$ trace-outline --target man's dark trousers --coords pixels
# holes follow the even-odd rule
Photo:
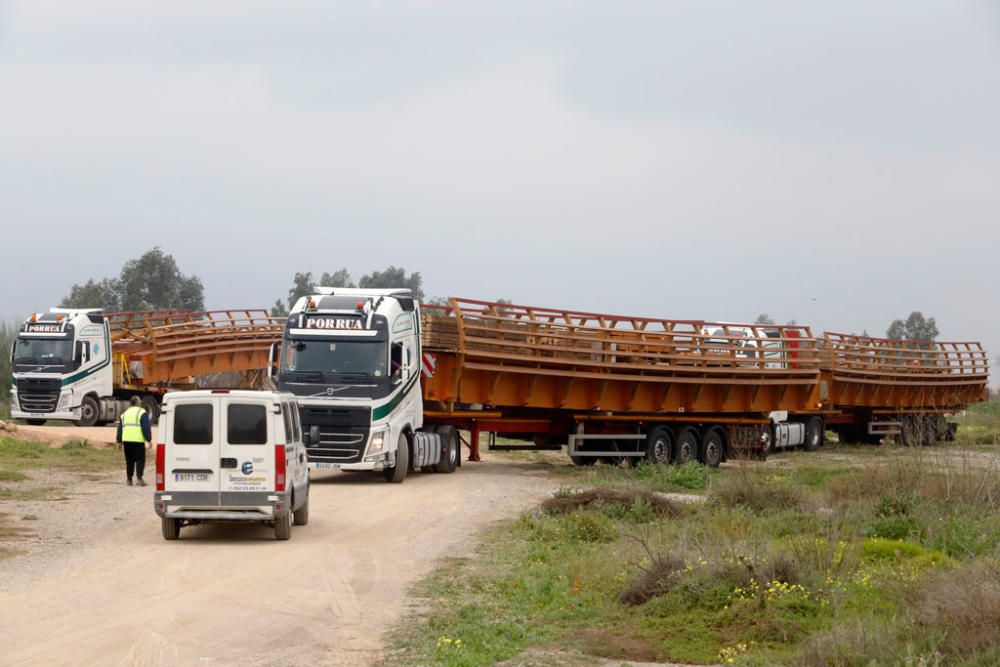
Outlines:
[[[145,443],[125,442],[123,446],[126,463],[127,479],[132,480],[134,472],[138,478],[142,480],[145,463],[146,454],[145,447]]]

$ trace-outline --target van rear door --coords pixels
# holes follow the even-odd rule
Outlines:
[[[219,399],[214,397],[182,397],[171,402],[166,420],[164,481],[164,491],[195,493],[199,495],[187,497],[194,504],[208,506],[219,505],[220,421]]]
[[[275,442],[284,443],[283,439],[275,440],[274,415],[281,410],[270,398],[229,397],[222,401],[221,428],[221,462],[220,489],[224,504],[243,504],[236,496],[243,492],[274,492]],[[237,494],[229,500],[225,496],[230,493]]]

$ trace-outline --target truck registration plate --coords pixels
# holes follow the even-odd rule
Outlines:
[[[177,482],[188,482],[192,481],[197,482],[208,481],[210,477],[210,473],[174,473],[174,480]]]
[[[342,464],[338,463],[318,462],[314,464],[317,469],[340,469]]]

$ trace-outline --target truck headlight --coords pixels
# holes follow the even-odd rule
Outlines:
[[[18,400],[16,391],[12,391],[10,395],[10,410],[19,410],[18,404]]]
[[[71,397],[69,392],[65,392],[61,394],[58,402],[57,411],[61,411],[68,407]]]
[[[367,454],[370,455],[379,453],[383,451],[387,433],[384,429],[373,433],[368,447]]]

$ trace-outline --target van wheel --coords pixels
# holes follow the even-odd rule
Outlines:
[[[275,518],[274,527],[275,539],[280,541],[289,540],[291,536],[292,526],[292,512],[288,511],[283,516]]]
[[[386,481],[390,483],[402,483],[406,476],[410,463],[409,440],[405,432],[401,432],[397,443],[396,458],[396,466],[384,469],[383,474]]]
[[[807,451],[814,451],[818,449],[822,443],[824,432],[822,419],[817,416],[813,416],[807,421],[805,429],[805,436],[804,449]]]
[[[300,508],[294,511],[293,524],[297,526],[304,526],[308,524],[309,516],[309,498],[307,493],[306,501],[301,506]]]
[[[163,538],[166,540],[175,540],[179,539],[181,524],[179,519],[163,517],[161,520],[161,527]]]
[[[441,439],[442,443],[441,459],[434,467],[435,471],[439,473],[452,473],[456,470],[460,453],[458,442],[458,434],[454,427],[449,425],[442,425],[437,428],[437,433]]]
[[[680,433],[677,439],[676,448],[676,453],[674,459],[674,463],[679,465],[698,460],[698,435],[696,430],[692,427],[686,427]]]
[[[99,407],[97,402],[93,397],[88,395],[83,398],[81,404],[81,416],[77,423],[78,426],[91,427],[97,424],[99,416]]]
[[[720,464],[722,460],[724,451],[724,440],[720,431],[716,428],[710,428],[704,435],[699,452],[699,459],[703,464],[716,469]]]
[[[657,465],[669,464],[673,446],[673,437],[670,429],[664,426],[659,426],[652,429],[647,437],[646,456],[645,456],[647,463]]]

